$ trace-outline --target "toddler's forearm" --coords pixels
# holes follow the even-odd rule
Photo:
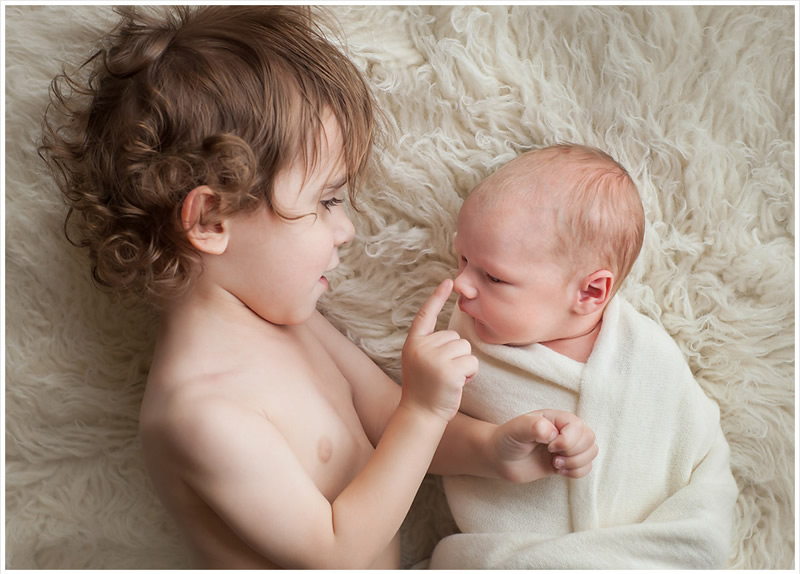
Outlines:
[[[389,544],[398,531],[408,512],[447,424],[444,419],[423,410],[400,405],[391,417],[371,459],[332,504],[332,535],[320,556],[324,568],[367,568]]]
[[[471,417],[463,413],[459,412],[448,425],[439,444],[429,469],[429,473],[444,475],[469,475],[490,478],[498,478],[499,474],[491,454],[491,441],[497,425]]]

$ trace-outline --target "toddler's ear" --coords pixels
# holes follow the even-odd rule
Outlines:
[[[219,214],[218,209],[220,200],[218,195],[211,187],[203,185],[195,188],[189,192],[184,200],[181,211],[181,222],[191,244],[200,252],[217,255],[222,254],[226,250],[229,238],[227,220]]]
[[[602,310],[609,301],[614,283],[614,277],[613,273],[605,269],[601,269],[590,274],[582,279],[579,287],[580,291],[574,309],[578,314],[587,315],[596,311]]]

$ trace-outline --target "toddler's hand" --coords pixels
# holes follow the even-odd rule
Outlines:
[[[553,423],[559,432],[558,436],[548,444],[547,450],[553,455],[552,464],[559,474],[573,478],[578,478],[588,474],[592,467],[592,462],[600,450],[595,441],[595,433],[577,416],[569,412],[549,410],[542,410],[542,415]]]
[[[420,309],[413,321],[402,352],[402,393],[401,404],[425,408],[449,422],[455,415],[460,405],[463,387],[467,380],[476,374],[478,369],[478,359],[472,355],[469,342],[461,338],[455,331],[435,331],[437,318],[453,288],[453,280],[447,279],[441,283]]]
[[[557,473],[574,478],[582,477],[591,470],[592,462],[598,452],[593,431],[587,427],[579,417],[567,412],[551,410],[540,410],[521,415],[496,428],[491,445],[492,451],[489,455],[495,460],[496,469],[500,477],[516,483],[525,483]]]

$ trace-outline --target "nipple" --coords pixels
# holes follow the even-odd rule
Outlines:
[[[318,456],[321,462],[326,463],[331,459],[333,444],[328,436],[322,436],[318,442]]]

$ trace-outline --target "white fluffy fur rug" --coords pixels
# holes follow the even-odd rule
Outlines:
[[[737,511],[738,540],[730,555],[730,568],[792,569],[795,555],[795,173],[795,6],[626,6],[334,6],[355,61],[365,71],[393,127],[372,166],[355,222],[358,236],[344,252],[340,276],[321,304],[329,318],[397,380],[401,347],[412,316],[430,292],[457,265],[451,243],[457,211],[466,194],[481,179],[524,150],[566,140],[598,145],[619,159],[639,183],[648,222],[644,251],[622,291],[635,306],[661,323],[678,342],[704,390],[721,404],[722,426],[732,447],[732,465],[740,490]],[[35,149],[50,78],[60,70],[62,60],[75,63],[113,16],[105,6],[5,6],[6,70],[6,404],[6,566],[10,568],[181,568],[188,564],[175,528],[155,497],[140,460],[136,420],[158,318],[148,308],[115,306],[93,288],[84,256],[67,243],[61,231],[65,209]],[[438,537],[451,529],[436,478],[427,478],[404,528],[408,564],[426,557]]]

